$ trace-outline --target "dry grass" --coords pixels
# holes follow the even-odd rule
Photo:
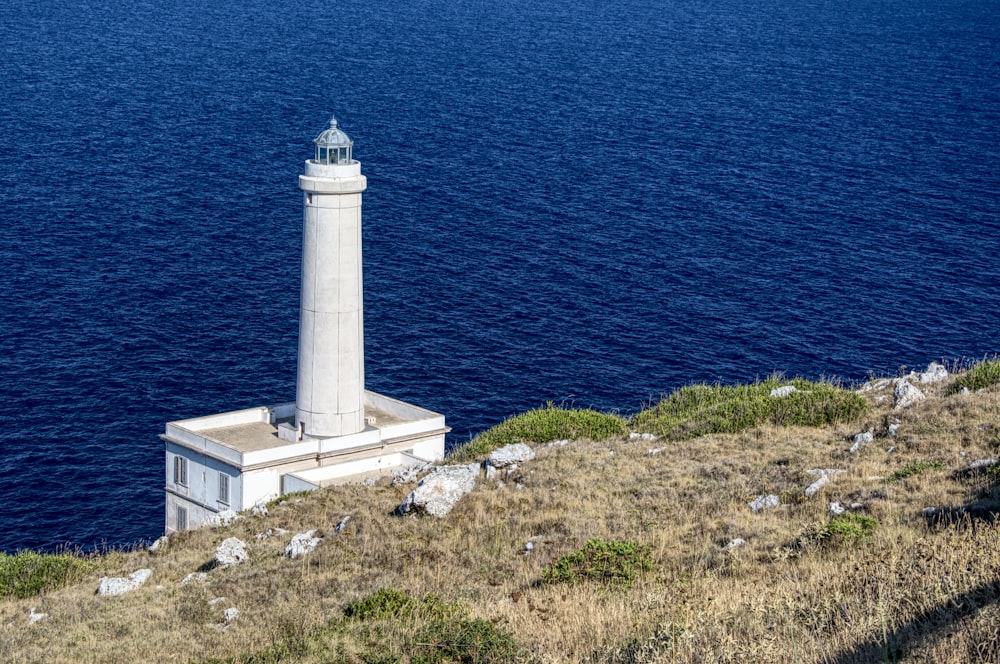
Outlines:
[[[891,409],[891,389],[864,394],[873,409],[854,420],[821,428],[762,425],[740,433],[716,433],[685,441],[628,442],[623,436],[601,442],[582,440],[560,448],[536,447],[537,457],[501,488],[485,480],[443,520],[390,515],[409,489],[386,486],[329,488],[228,527],[184,533],[160,553],[115,553],[97,560],[97,569],[79,583],[30,598],[0,600],[0,662],[228,661],[325,662],[427,661],[436,648],[421,640],[442,616],[427,611],[369,620],[345,619],[344,607],[382,588],[395,588],[417,599],[433,593],[449,608],[452,622],[482,619],[516,640],[523,662],[1000,662],[1000,526],[960,514],[952,525],[929,526],[921,511],[928,506],[1000,508],[1000,493],[989,474],[967,472],[971,460],[1000,456],[1000,387],[966,395],[946,395],[947,384],[921,387],[931,398],[900,413]],[[632,586],[599,583],[543,584],[544,569],[594,539],[634,542],[648,549],[655,568],[639,574]],[[869,539],[810,538],[828,519],[827,503],[837,500],[878,521]],[[207,585],[178,583],[185,575],[208,564],[218,543],[232,535],[250,543],[251,561],[239,567],[209,570]],[[298,562],[281,557],[289,535],[258,541],[253,536],[273,526],[298,532],[319,527],[327,537],[314,553]],[[155,574],[139,591],[119,597],[95,597],[99,576],[125,574],[149,566]],[[846,452],[853,434],[873,427],[878,435],[897,419],[901,426],[895,438],[881,437],[852,456]],[[812,498],[802,492],[815,478],[803,472],[812,468],[845,469]],[[746,504],[757,495],[772,493],[783,497],[779,508],[752,515]],[[237,606],[240,617],[223,629],[222,610]],[[27,617],[32,606],[50,616],[32,626]],[[346,514],[352,517],[343,533],[333,531]],[[742,547],[724,549],[736,537],[747,541]]]

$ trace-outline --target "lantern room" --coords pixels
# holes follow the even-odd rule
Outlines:
[[[353,141],[343,131],[338,128],[336,118],[332,117],[330,121],[330,126],[325,130],[313,141],[316,147],[314,162],[321,164],[348,164],[353,163],[352,156]]]

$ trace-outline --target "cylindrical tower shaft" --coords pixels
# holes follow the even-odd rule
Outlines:
[[[296,424],[304,435],[316,437],[340,436],[361,432],[365,427],[364,396],[364,363],[361,204],[367,178],[360,173],[360,164],[349,157],[334,164],[324,154],[323,161],[309,160],[299,182],[304,194],[303,250],[296,405]]]

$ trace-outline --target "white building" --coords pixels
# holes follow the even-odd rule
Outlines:
[[[361,239],[361,198],[367,182],[358,162],[352,159],[353,141],[331,120],[330,127],[315,139],[315,158],[307,160],[298,184],[304,193],[304,225],[296,402],[169,422],[162,437],[166,444],[166,532],[180,531],[210,523],[220,511],[239,511],[289,492],[315,489],[331,484],[357,481],[400,467],[443,458],[446,428],[444,416],[364,389],[363,289]]]

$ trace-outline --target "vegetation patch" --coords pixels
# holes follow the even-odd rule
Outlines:
[[[79,581],[96,566],[92,562],[71,554],[42,554],[31,551],[22,551],[14,555],[0,554],[0,597],[24,598],[44,593],[50,590],[66,586]]]
[[[563,557],[543,572],[543,580],[547,583],[576,583],[586,580],[617,584],[629,587],[641,572],[652,570],[655,566],[650,557],[650,547],[627,541],[609,541],[601,539],[591,539],[584,547]]]
[[[878,526],[877,520],[873,517],[856,513],[847,512],[832,517],[828,522],[811,526],[800,539],[800,543],[816,543],[837,544],[859,542],[870,538]]]
[[[964,389],[974,391],[1000,384],[1000,357],[989,360],[985,360],[973,366],[965,373],[957,378],[948,391],[948,395],[960,392]]]
[[[418,631],[414,639],[410,661],[414,664],[437,664],[464,663],[471,664],[506,663],[514,661],[518,658],[520,649],[512,634],[488,620],[478,619],[459,619],[447,621],[434,621]]]
[[[668,396],[652,407],[642,411],[633,417],[633,427],[639,430],[679,440],[689,439],[712,433],[737,433],[768,423],[781,426],[824,426],[835,423],[855,420],[870,409],[862,396],[828,382],[814,382],[803,379],[783,380],[773,377],[753,384],[730,386],[698,384],[682,388]],[[784,397],[771,396],[771,390],[787,385],[795,386],[796,390]]]
[[[897,483],[902,480],[910,477],[918,475],[928,470],[940,470],[944,468],[944,463],[941,461],[931,461],[929,462],[920,460],[906,465],[892,473],[887,480],[890,483]]]
[[[587,409],[569,409],[555,406],[550,402],[546,407],[530,411],[512,417],[484,432],[455,450],[450,456],[452,461],[465,462],[483,458],[495,449],[511,444],[528,442],[543,443],[563,439],[588,439],[598,441],[626,435],[628,431],[626,421],[617,415],[602,413]]]
[[[420,599],[414,598],[405,592],[392,588],[384,588],[348,604],[344,610],[345,617],[355,621],[378,620],[412,616],[418,614],[437,620],[450,618],[461,611],[460,605],[446,603],[437,596],[430,594]]]

